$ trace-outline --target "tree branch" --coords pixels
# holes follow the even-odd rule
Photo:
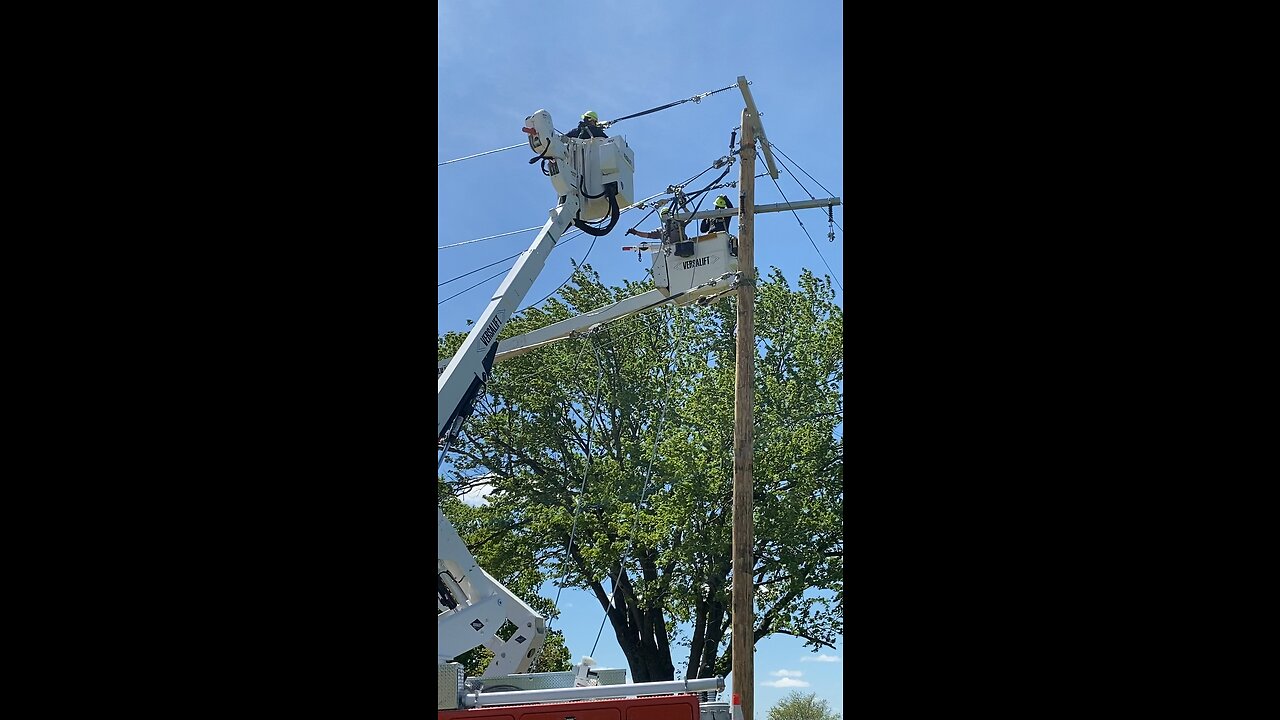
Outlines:
[[[834,645],[826,641],[819,638],[815,638],[802,632],[785,629],[772,630],[772,634],[783,634],[802,638],[810,641],[818,645],[832,649],[836,649]]]

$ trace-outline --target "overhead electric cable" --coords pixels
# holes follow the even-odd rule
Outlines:
[[[810,198],[812,200],[818,200],[798,179],[786,164],[778,161],[777,165],[781,165],[784,170],[791,176]]]
[[[785,154],[775,143],[766,141],[771,149],[776,150],[788,160],[797,166],[797,168],[816,183],[833,198],[834,194],[808,173],[795,161]]]
[[[438,250],[441,250],[477,242],[485,240],[503,237],[541,229],[542,226],[534,226],[532,227],[523,229],[469,240],[438,247]]]
[[[737,87],[737,83],[720,89],[699,94],[689,98],[676,101],[634,114],[624,116],[601,124],[601,126],[607,128],[620,121],[637,117],[657,112],[663,110],[688,102],[693,102],[698,103],[704,98],[717,93]]]
[[[438,306],[452,299],[493,279],[500,277],[509,272],[511,268],[508,268],[455,294],[438,302]]]
[[[528,146],[528,142],[524,142],[518,144],[479,153],[448,161],[438,163],[438,166],[440,166],[478,157],[489,154],[495,153],[520,147],[524,147]]]
[[[600,346],[600,350],[608,350],[621,345],[623,341],[635,336],[648,332],[652,332],[655,328],[651,322],[645,321],[644,326],[625,335],[615,338],[610,337],[605,339],[606,344]],[[617,318],[614,320],[631,319],[635,319],[636,314],[628,315],[623,318]]]
[[[548,295],[537,302],[520,309],[516,311],[513,315],[527,310],[540,304],[552,296],[567,284],[574,277],[572,272],[570,276]],[[492,263],[446,281],[437,285],[440,286],[487,268],[502,262],[518,257],[521,253],[516,254]],[[661,196],[666,193],[659,192],[649,196],[641,200],[635,202],[622,209],[619,213],[624,213],[635,208],[644,206],[649,201]],[[449,300],[453,299],[472,289],[478,287],[486,282],[495,278],[503,273],[499,273],[475,284],[438,302],[438,306]],[[576,229],[566,232],[555,244],[553,250],[582,234],[582,231]],[[527,229],[502,234],[465,242],[460,244],[498,237],[527,231]],[[584,262],[591,251],[590,247],[587,252],[579,263]],[[509,272],[513,265],[502,272]],[[539,229],[543,226],[539,226],[531,229]],[[591,245],[594,246],[594,238]],[[452,245],[443,247],[454,247]]]
[[[573,276],[585,261],[593,248],[596,240],[599,236],[593,236],[591,244],[581,260],[577,261],[577,266],[566,279],[554,290],[540,300],[516,312],[523,311],[540,304],[548,299],[562,288],[571,280]]]
[[[736,83],[716,90],[698,94],[686,99],[676,101],[644,111],[605,122],[599,125],[603,128],[607,128],[620,121],[653,113],[688,102],[700,103],[703,98],[737,87]],[[457,162],[503,151],[528,146],[527,142],[513,145],[438,163],[437,167]],[[553,128],[557,135],[561,133]]]
[[[517,314],[525,311],[540,304],[548,299],[562,288],[573,278],[573,272],[558,287],[549,294],[536,302],[519,309],[513,313],[513,317]],[[656,193],[633,203],[620,211],[621,214],[638,207],[642,207],[647,202],[664,194],[665,193]],[[585,262],[586,255],[585,254],[581,262]],[[590,247],[586,254],[590,254]],[[591,245],[594,246],[594,238]],[[574,231],[580,234],[581,231]]]
[[[635,505],[635,515],[629,541],[618,559],[618,575],[613,579],[610,606],[614,605],[613,598],[619,591],[619,584],[625,565],[625,561],[628,553],[634,545],[640,518],[640,514],[649,491],[658,444],[662,431],[672,387],[675,383],[665,382],[674,371],[675,357],[678,344],[678,334],[668,327],[668,333],[671,340],[671,355],[664,370],[662,386],[665,386],[661,410],[655,432],[651,454],[646,472],[644,485],[638,501]],[[608,615],[607,606],[591,652],[593,656]]]
[[[795,164],[798,169],[821,187],[830,197],[834,197],[835,195],[812,176],[782,151],[775,143],[769,142],[766,140],[770,148],[776,151],[788,160]],[[843,233],[843,228],[837,223],[835,223],[836,227],[840,228]]]
[[[450,279],[438,284],[439,287],[457,280],[484,269],[486,269],[504,261],[514,259],[523,253],[517,253],[476,269]]]
[[[820,259],[831,273],[831,277],[843,293],[843,287],[835,273],[822,255],[816,244],[796,212],[794,208],[790,210],[796,218],[802,229],[817,253]],[[785,195],[776,179],[771,180],[775,185],[786,202],[790,204],[790,201]]]
[[[583,478],[578,494],[575,499],[575,506],[572,524],[565,555],[565,571],[559,584],[553,606],[558,607],[559,598],[569,571],[570,564],[569,560],[579,516],[581,512],[591,461],[591,442],[595,422],[587,422],[587,430]],[[596,382],[595,396],[592,403],[592,416],[593,420],[599,416],[599,398],[605,371],[594,342],[591,338],[587,337],[586,342],[591,345],[599,371]],[[575,366],[581,366],[582,345],[580,347],[579,356]],[[546,623],[546,630],[550,631],[554,617]]]
[[[527,251],[523,251],[494,262],[439,284],[440,286],[500,263],[517,257]],[[510,271],[515,266],[513,264],[497,275],[495,275],[439,302],[439,305],[483,284],[488,281]],[[552,250],[582,234],[581,231],[575,231],[568,233],[555,243]]]
[[[472,286],[441,301],[437,304],[439,305],[483,284],[483,283],[500,276],[504,273],[509,272],[514,266],[514,264],[497,275],[491,276],[485,280]],[[462,277],[487,268],[497,264],[501,262],[515,258],[527,251],[523,251],[516,254],[469,272],[439,284],[440,285],[446,284]],[[583,234],[580,230],[572,230],[564,235],[553,246],[552,251],[575,238]]]

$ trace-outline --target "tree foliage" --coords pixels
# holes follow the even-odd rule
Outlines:
[[[735,298],[728,297],[706,307],[666,307],[607,324],[588,337],[568,340],[498,363],[450,458],[454,468],[444,479],[449,494],[461,495],[482,482],[491,488],[488,505],[474,508],[453,500],[444,509],[483,566],[510,587],[531,590],[549,578],[592,591],[608,618],[636,682],[674,679],[677,669],[689,678],[728,674],[731,655],[731,519],[735,361]],[[843,439],[835,432],[842,419],[843,318],[828,281],[804,272],[794,291],[776,268],[757,286],[753,480],[755,641],[775,633],[795,635],[813,647],[830,647],[843,629]],[[516,335],[630,297],[653,286],[643,282],[608,288],[584,265],[557,297],[509,322],[501,337]],[[465,335],[453,332],[440,339],[440,357],[450,357]]]
[[[803,694],[798,691],[792,691],[771,708],[768,713],[768,720],[839,720],[840,715],[829,709],[828,700],[818,700],[816,693],[809,693]]]

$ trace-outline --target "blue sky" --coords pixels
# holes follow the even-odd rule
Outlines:
[[[843,184],[844,101],[842,3],[831,1],[705,3],[592,1],[518,3],[483,0],[443,0],[438,5],[438,163],[523,142],[523,119],[541,108],[550,112],[557,130],[570,130],[588,108],[607,121],[734,84],[739,74],[748,78],[768,138],[781,153],[777,185],[767,176],[756,180],[756,204],[835,196],[848,203]],[[543,225],[557,197],[525,146],[438,167],[437,246],[441,246]],[[635,154],[635,197],[645,198],[698,174],[727,152],[731,129],[740,124],[743,97],[737,88],[621,123],[607,130],[611,136],[624,135]],[[763,274],[776,265],[793,285],[803,267],[844,283],[845,205],[834,209],[835,239],[829,242],[826,210],[798,210],[808,236],[790,212],[756,215],[756,261]],[[478,286],[438,305],[438,333],[464,329],[483,309],[511,261],[502,259],[529,248],[535,230],[438,250],[438,302],[479,282]],[[794,638],[777,635],[759,643],[755,662],[757,719],[792,688],[817,694],[843,713],[843,643],[815,655]],[[552,293],[571,273],[570,259],[586,259],[609,285],[644,279],[647,265],[619,247],[636,239],[623,236],[648,210],[624,212],[615,231],[594,241],[582,233],[565,235],[521,307]],[[562,616],[553,626],[565,631],[574,660],[591,651],[603,613],[593,598],[580,590],[561,593]],[[593,656],[605,667],[627,667],[607,627]],[[491,263],[497,264],[457,280],[449,280]],[[656,229],[653,215],[639,229]],[[844,292],[836,286],[836,302],[843,306]],[[725,181],[739,179],[736,164]],[[737,201],[736,188],[721,191]],[[766,172],[762,155],[755,173]]]

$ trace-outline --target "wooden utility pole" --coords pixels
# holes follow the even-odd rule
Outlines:
[[[754,607],[753,442],[754,360],[755,347],[754,308],[756,277],[754,262],[754,215],[758,212],[775,212],[806,207],[834,206],[840,204],[839,198],[770,205],[757,207],[754,202],[754,187],[757,134],[760,139],[769,175],[776,181],[778,176],[770,145],[745,76],[738,76],[737,83],[746,104],[741,117],[739,224],[738,270],[736,356],[732,517],[732,687],[740,702],[743,720],[754,720]],[[728,210],[694,214],[695,218],[727,215]]]
[[[754,206],[755,126],[758,121],[753,107],[742,110],[740,157],[739,236],[738,259],[740,273],[736,313],[737,319],[732,517],[732,688],[740,698],[743,720],[752,720],[754,709],[754,634],[753,481],[753,420],[755,331],[754,326],[755,269],[754,264]]]

